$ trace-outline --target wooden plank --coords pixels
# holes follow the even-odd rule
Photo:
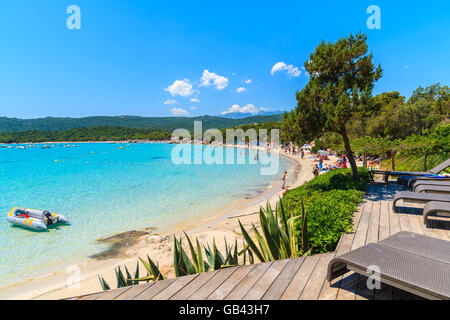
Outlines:
[[[353,226],[353,230],[352,234],[355,234],[358,227],[359,223],[363,210],[364,206],[364,202],[363,202],[359,204],[356,212],[353,217],[353,223],[352,221]]]
[[[371,289],[368,288],[367,283],[368,278],[364,276],[360,275],[356,294],[356,300],[362,300],[373,299],[375,295],[375,290]]]
[[[95,300],[112,300],[116,298],[122,294],[127,292],[128,291],[132,288],[130,285],[129,287],[125,287],[113,290],[106,291]]]
[[[248,266],[243,266],[239,268],[214,291],[206,300],[221,300],[225,298],[247,275],[256,265],[246,265]]]
[[[420,215],[414,214],[410,214],[408,218],[410,222],[411,228],[411,230],[415,233],[424,235],[424,232],[422,228],[421,225],[418,220],[417,217],[423,217]]]
[[[167,287],[152,298],[152,300],[167,300],[169,299],[188,284],[197,277],[198,277],[198,273],[193,275],[189,275],[180,277],[175,281]]]
[[[272,263],[271,265],[255,284],[251,288],[246,294],[243,298],[243,300],[260,300],[268,290],[272,284],[277,278],[281,272],[286,266],[290,260],[285,260],[279,260]]]
[[[269,267],[271,266],[272,262],[268,262],[270,263],[265,263],[257,264],[247,275],[233,290],[230,294],[225,297],[225,300],[241,300],[255,283],[257,282]]]
[[[95,300],[100,297],[103,293],[102,291],[101,293],[97,293],[83,296],[81,296],[76,300]]]
[[[150,282],[148,283],[137,285],[132,286],[131,288],[124,293],[115,298],[115,300],[129,300],[133,299],[133,298],[149,288],[150,287],[156,283],[157,282]]]
[[[350,272],[343,276],[343,278],[340,284],[339,290],[336,299],[339,300],[355,300],[359,279],[359,274],[352,272]]]
[[[389,205],[388,201],[384,200],[382,200],[380,206],[380,214],[379,235],[379,241],[381,241],[389,237],[390,237],[390,224],[389,217],[390,219],[389,210]]]
[[[413,228],[412,227],[409,219],[408,218],[408,214],[402,213],[398,213],[398,215],[400,223],[401,230],[404,231],[413,232]]]
[[[399,214],[395,212],[394,211],[392,207],[392,201],[388,201],[389,218],[390,226],[390,236],[391,236],[401,231],[399,216]]]
[[[315,255],[313,256],[308,256],[302,264],[298,271],[285,291],[281,298],[283,300],[297,300],[302,293],[321,255]]]
[[[327,282],[324,285],[319,295],[319,300],[335,300],[338,294],[340,286],[342,283],[343,276],[341,276],[333,280],[331,284]],[[341,237],[336,253],[336,257],[344,254],[349,252],[352,246],[354,234],[345,234]]]
[[[336,253],[324,253],[326,254],[321,254],[319,260],[316,265],[299,299],[302,300],[317,300],[321,291],[322,287],[326,281],[326,277],[329,263],[334,257]]]
[[[305,259],[304,257],[300,257],[302,258],[291,259],[268,290],[267,291],[262,298],[262,300],[279,300],[294,277],[301,266]]]
[[[227,279],[239,268],[234,267],[236,268],[227,268],[223,269],[216,273],[214,277],[212,278],[188,298],[190,300],[205,300],[210,295]]]
[[[133,300],[149,300],[153,298],[156,295],[167,287],[173,282],[177,279],[176,278],[174,279],[164,280],[155,282],[154,284],[147,289],[142,292],[131,299]]]
[[[365,245],[368,228],[371,214],[372,202],[367,200],[364,204],[363,212],[358,225],[352,246],[352,251],[356,249]]]
[[[187,299],[196,291],[214,276],[217,271],[213,271],[215,272],[208,272],[199,274],[199,275],[182,289],[170,298],[170,300],[185,300]]]
[[[324,292],[323,296],[329,295],[329,291],[332,291],[331,288],[339,287],[336,296],[336,300],[354,300],[357,289],[359,279],[359,275],[354,273],[348,273],[340,277],[335,280],[336,282],[332,283],[329,290]],[[355,231],[349,251],[356,249],[362,242],[364,237],[362,235],[358,236],[359,244],[354,244],[356,236],[359,232],[364,232],[366,226],[359,227],[367,202],[369,202],[367,199],[359,208],[360,216],[359,220],[354,222],[358,224],[354,227]],[[337,256],[347,252],[338,251]],[[365,214],[365,219],[367,219],[367,210]]]
[[[370,243],[377,243],[378,241],[379,227],[379,221],[381,204],[380,201],[377,201],[372,203],[372,211],[371,213],[369,222],[367,235],[365,244]]]
[[[424,235],[431,237],[436,237],[436,235],[432,228],[427,228],[427,227],[423,221],[423,216],[417,216],[416,218],[421,228]]]

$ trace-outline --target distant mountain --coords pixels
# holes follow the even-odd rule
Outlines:
[[[0,132],[18,132],[34,130],[41,131],[60,131],[78,128],[106,126],[113,127],[144,128],[149,129],[171,131],[180,128],[184,128],[192,131],[194,121],[203,121],[203,129],[208,129],[215,128],[220,129],[233,127],[245,124],[262,123],[282,120],[282,115],[273,115],[251,116],[237,119],[205,115],[197,117],[150,117],[128,116],[96,116],[80,118],[62,118],[50,117],[34,119],[20,119],[16,118],[0,117]]]
[[[223,117],[231,119],[240,119],[257,116],[265,116],[278,115],[282,115],[283,113],[283,111],[275,111],[269,112],[271,111],[267,112],[263,112],[256,115],[255,115],[251,113],[243,113],[237,112],[233,113],[229,113],[222,116]]]

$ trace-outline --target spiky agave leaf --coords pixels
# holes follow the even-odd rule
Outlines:
[[[267,204],[267,209],[263,211],[263,208],[260,208],[260,218],[261,228],[263,232],[265,241],[269,250],[270,250],[271,256],[276,260],[280,259],[279,258],[280,245],[279,247],[280,235],[278,222],[273,212],[269,202]]]
[[[102,288],[102,290],[106,291],[111,289],[107,282],[105,281],[103,277],[98,276],[99,281]]]
[[[180,268],[179,267],[181,263],[181,258],[180,253],[178,249],[178,246],[176,237],[174,235],[174,246],[173,244],[174,250],[174,267],[175,277],[179,277],[185,274],[181,274],[184,272],[180,272]]]
[[[139,262],[136,262],[136,268],[134,276],[134,279],[139,279]],[[136,284],[134,285],[138,284],[138,281],[134,281],[133,284]]]
[[[133,277],[129,271],[126,265],[125,267],[124,265],[127,277],[126,280],[127,285],[134,285],[135,283],[136,282],[132,280],[136,277],[133,278]]]
[[[178,273],[181,275],[185,275],[194,274],[196,273],[195,268],[191,261],[189,259],[185,251],[182,246],[182,242],[180,237],[180,241],[174,237],[175,238],[176,248],[174,255],[176,252],[177,256],[178,264],[173,267],[178,268]]]
[[[214,262],[213,266],[214,270],[217,270],[221,268],[225,263],[223,257],[218,250],[215,241],[215,239],[213,239],[213,252]]]
[[[120,266],[116,269],[115,267],[116,278],[117,284],[117,288],[120,288],[128,286],[125,278],[120,267]]]
[[[260,262],[263,262],[274,261],[275,259],[272,254],[266,241],[261,235],[255,226],[253,226],[253,230],[256,239],[264,256],[264,260]]]
[[[139,278],[135,278],[134,280],[135,282],[152,281],[165,280],[165,276],[161,273],[157,265],[151,260],[149,256],[147,256],[148,260],[148,263],[142,259],[140,257],[139,259],[140,261],[143,265],[147,272],[147,276],[145,277]]]
[[[184,232],[186,238],[187,238],[190,251],[194,268],[196,273],[200,273],[201,271],[201,265],[198,258],[198,255],[195,251],[191,241],[187,234]],[[201,252],[200,253],[201,255]]]
[[[281,197],[279,200],[279,204],[278,204],[277,208],[279,208],[280,212],[280,217],[285,234],[288,234],[288,222],[287,224],[288,219],[285,212],[282,201]]]
[[[235,239],[234,251],[233,258],[233,264],[237,265],[239,264],[238,247],[237,239]]]
[[[254,243],[252,239],[247,232],[240,221],[241,220],[238,220],[242,234],[251,251],[256,255],[261,262],[265,262],[266,260],[264,256],[261,251],[257,248],[256,244]]]
[[[202,273],[209,269],[209,264],[204,261],[203,254],[197,237],[196,239],[197,257],[199,265],[199,272]]]
[[[211,249],[208,242],[207,247],[204,246],[205,254],[207,258],[209,264],[209,268],[206,270],[211,270],[213,268],[214,264],[214,257]]]
[[[308,228],[307,215],[304,207],[303,198],[301,200],[301,205],[302,215],[301,213],[302,219],[302,252],[303,256],[309,249],[309,247],[308,238],[309,238],[308,233]]]

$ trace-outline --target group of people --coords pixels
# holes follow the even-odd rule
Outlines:
[[[313,172],[314,176],[318,176],[319,175],[321,171],[329,171],[337,169],[346,168],[348,167],[348,160],[346,156],[342,155],[338,157],[337,162],[332,165],[322,163],[326,160],[329,160],[328,156],[318,155],[317,155],[315,160],[314,160],[316,163],[313,168]]]
[[[304,159],[305,153],[303,149],[304,148],[294,146],[286,145],[287,146],[283,146],[282,148],[285,152],[293,155],[294,156],[300,155],[302,159]]]
[[[344,155],[339,156],[336,162],[332,165],[328,164],[324,164],[324,161],[329,160],[329,156],[334,154],[333,150],[329,149],[327,151],[316,155],[314,161],[315,163],[313,169],[313,173],[315,177],[319,175],[321,171],[329,171],[344,168],[348,168],[348,158]],[[281,147],[286,153],[291,154],[295,156],[300,155],[303,160],[305,156],[305,152],[304,148],[291,145],[285,145]],[[287,172],[285,172],[283,176],[283,183],[282,190],[288,191],[285,185]]]

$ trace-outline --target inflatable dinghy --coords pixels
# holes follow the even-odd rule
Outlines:
[[[7,219],[10,223],[27,228],[40,231],[47,230],[48,226],[55,224],[66,224],[70,221],[63,215],[46,211],[31,209],[22,208],[14,207],[8,214]]]

